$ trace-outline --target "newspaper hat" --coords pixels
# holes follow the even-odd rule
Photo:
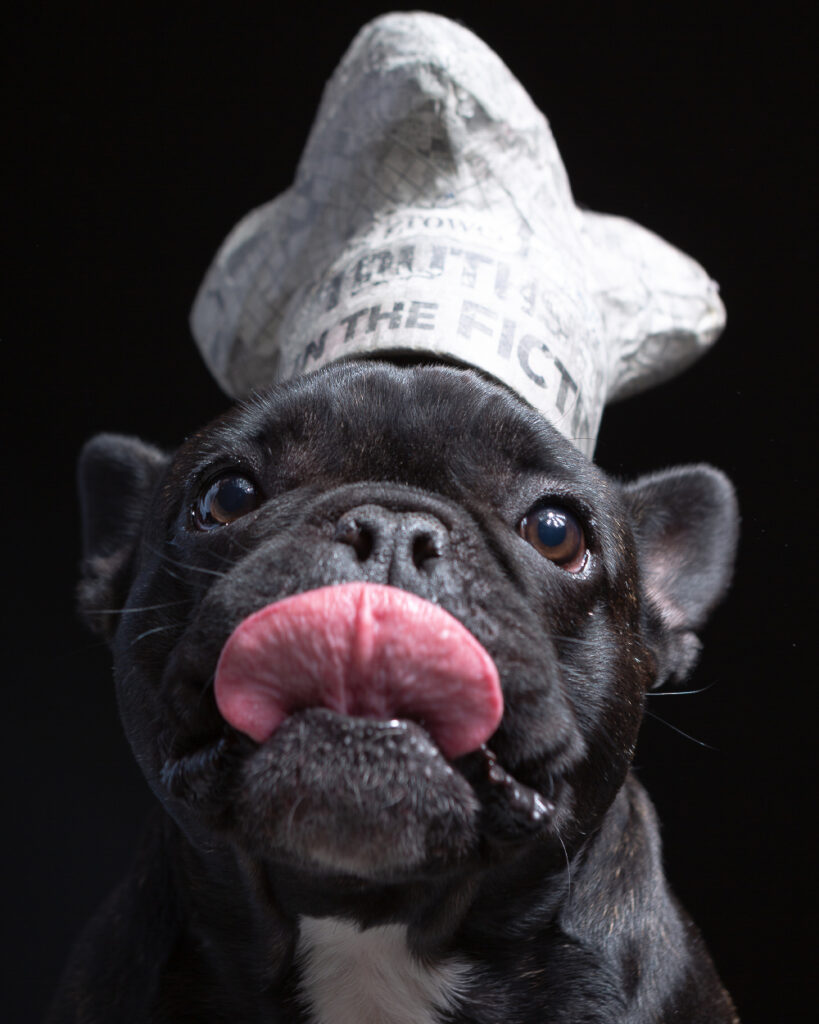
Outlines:
[[[592,454],[603,405],[671,377],[698,357],[717,337],[725,322],[717,287],[695,261],[629,220],[578,209],[546,119],[498,56],[469,31],[442,17],[424,13],[396,13],[379,17],[360,31],[327,85],[292,188],[249,214],[229,233],[202,283],[192,311],[192,329],[207,365],[227,394],[240,398],[271,383],[350,356],[412,352],[476,367],[506,384],[537,408],[587,455]]]

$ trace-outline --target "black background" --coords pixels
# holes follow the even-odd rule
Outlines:
[[[101,429],[133,433],[170,447],[226,406],[195,351],[185,320],[195,289],[218,244],[243,213],[288,187],[324,83],[360,24],[389,7],[365,4],[169,5],[164,11],[122,2],[100,7],[32,7],[5,37],[4,169],[7,173],[2,344],[5,462],[1,495],[6,642],[3,745],[3,1019],[37,1021],[73,936],[121,872],[150,799],[117,724],[107,653],[76,623],[72,606],[78,551],[73,464],[83,439]],[[758,13],[722,5],[462,3],[434,8],[462,20],[498,51],[549,117],[579,203],[631,217],[696,257],[721,284],[730,322],[724,337],[704,360],[676,381],[607,411],[596,456],[606,470],[626,476],[680,462],[711,461],[735,479],[743,512],[743,537],[734,590],[708,627],[694,695],[652,695],[636,764],[661,812],[669,875],[703,931],[746,1022],[805,1020],[816,945],[809,932],[815,875],[813,790],[816,674],[806,659],[816,636],[809,623],[815,561],[813,319],[812,217],[806,211],[815,176],[813,81],[806,30],[786,4]]]

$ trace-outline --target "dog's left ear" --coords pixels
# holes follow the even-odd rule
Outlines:
[[[737,543],[739,518],[734,488],[724,474],[707,465],[671,469],[646,476],[624,487],[624,496],[632,514],[632,524],[641,572],[643,593],[648,609],[648,634],[658,662],[657,687],[668,680],[682,681],[694,666],[700,649],[696,634],[727,589],[732,575]]]
[[[78,591],[78,602],[81,615],[92,630],[109,640],[117,624],[115,612],[125,600],[132,553],[139,535],[146,505],[168,460],[166,455],[154,447],[135,438],[102,433],[87,442],[81,454],[78,469],[78,483],[83,535],[82,579]]]

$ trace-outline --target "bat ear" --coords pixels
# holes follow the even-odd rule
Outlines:
[[[659,670],[656,687],[669,679],[682,680],[694,666],[701,646],[696,633],[704,624],[710,612],[726,592],[732,576],[737,543],[739,518],[734,488],[724,475],[708,465],[671,469],[644,477],[625,487],[625,497],[633,515],[632,526],[636,540],[644,597],[648,611],[649,640],[654,648]]]
[[[82,528],[82,574],[78,594],[79,611],[91,630],[109,640],[113,634],[117,617],[110,612],[121,607],[127,592],[128,569],[140,530],[147,501],[168,461],[168,457],[157,449],[135,438],[111,434],[100,434],[88,441],[81,452],[78,468],[78,486]]]

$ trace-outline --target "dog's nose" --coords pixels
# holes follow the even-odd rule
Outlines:
[[[397,512],[375,505],[364,505],[348,511],[338,520],[334,541],[352,548],[359,563],[366,567],[366,577],[374,582],[384,582],[401,586],[419,575],[429,575],[447,554],[449,542],[449,533],[445,525],[431,513],[413,511]]]

